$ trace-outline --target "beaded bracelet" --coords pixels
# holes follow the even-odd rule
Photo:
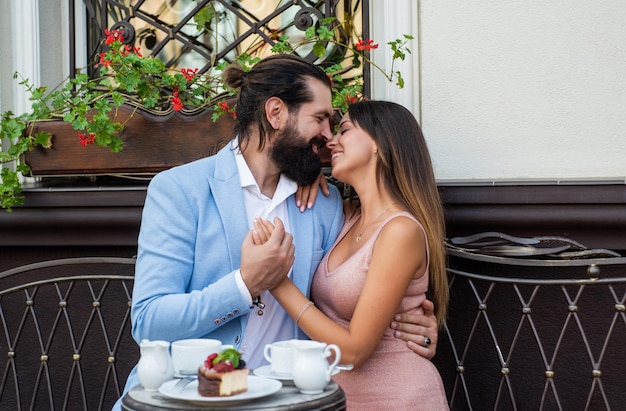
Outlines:
[[[313,301],[308,301],[301,309],[298,315],[297,315],[295,323],[296,323],[296,326],[298,326],[300,320],[305,311],[311,306],[315,304],[314,303]]]

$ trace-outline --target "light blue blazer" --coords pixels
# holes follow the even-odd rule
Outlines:
[[[238,347],[241,341],[250,308],[239,292],[235,280],[234,271],[240,267],[241,246],[249,227],[236,161],[230,143],[215,155],[162,172],[153,178],[148,188],[140,232],[131,315],[133,337],[138,343],[143,339],[172,341],[189,338],[213,338]],[[287,200],[290,225],[295,242],[294,283],[305,295],[309,294],[312,277],[320,260],[333,244],[343,224],[342,204],[338,190],[332,186],[330,197],[319,195],[313,208],[302,213],[297,209],[293,195]],[[137,383],[134,368],[127,382],[125,392]],[[302,337],[294,323],[294,335]]]

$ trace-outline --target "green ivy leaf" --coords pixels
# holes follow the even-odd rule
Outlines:
[[[63,121],[69,123],[73,123],[76,118],[76,113],[73,111],[69,111],[67,112],[66,112],[63,118]]]
[[[102,99],[95,102],[94,108],[100,113],[107,113],[113,110],[112,109],[110,102],[107,100]],[[107,121],[109,116],[105,116]]]
[[[118,107],[124,104],[125,100],[124,96],[120,93],[116,91],[111,93],[111,99],[114,105]]]
[[[25,123],[15,118],[8,118],[2,121],[0,131],[0,138],[5,137],[11,140],[13,140],[21,137],[26,127]],[[12,115],[10,112],[7,114]]]
[[[47,87],[43,86],[45,87],[40,87],[33,89],[32,95],[28,99],[32,101],[41,100],[45,96],[47,89]]]
[[[326,43],[325,43],[321,41],[317,41],[314,45],[313,50],[314,54],[318,57],[323,57],[326,53]]]
[[[16,172],[7,168],[2,168],[0,171],[0,175],[2,182],[0,185],[0,206],[8,212],[11,212],[13,206],[23,204],[24,200],[23,196],[20,195],[21,191],[21,185]]]
[[[20,156],[31,148],[31,140],[28,138],[20,138],[15,142],[11,145],[7,151],[7,153],[15,158],[19,158]]]
[[[9,154],[2,151],[0,151],[0,164],[15,160],[15,157],[10,155]]]
[[[314,39],[316,34],[315,26],[311,26],[305,30],[305,38],[311,40],[309,39]]]
[[[322,40],[332,40],[334,37],[334,31],[330,29],[327,26],[323,25],[318,28],[317,33],[318,37]]]
[[[111,139],[109,145],[111,152],[115,152],[114,153],[122,151],[123,147],[123,142],[119,137],[115,136],[111,136]]]
[[[43,147],[44,148],[48,149],[52,147],[52,134],[48,132],[40,131],[42,132],[37,132],[34,136],[33,146],[34,145],[38,145]]]
[[[216,17],[216,12],[212,6],[206,6],[199,10],[194,16],[194,22],[196,23],[196,27],[198,31],[204,30],[209,31],[212,20]]]
[[[291,53],[294,51],[292,46],[291,45],[288,41],[288,37],[286,36],[281,36],[279,37],[280,41],[276,43],[272,46],[271,51],[278,54],[283,53]]]
[[[405,88],[404,87],[405,82],[403,77],[402,76],[400,71],[396,71],[397,81],[396,80],[396,85],[401,89]]]

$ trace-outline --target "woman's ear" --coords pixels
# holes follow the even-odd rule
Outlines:
[[[265,111],[267,120],[272,127],[276,130],[280,128],[281,124],[281,118],[287,119],[286,112],[286,107],[284,103],[280,98],[276,97],[270,97],[265,103]]]

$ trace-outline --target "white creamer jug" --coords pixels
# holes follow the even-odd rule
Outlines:
[[[322,342],[303,340],[293,340],[291,342],[294,348],[293,355],[294,360],[293,369],[293,379],[294,383],[300,390],[303,394],[317,394],[322,392],[331,379],[331,375],[341,358],[341,352],[338,346],[334,344],[326,344]],[[333,350],[335,353],[335,357],[331,364],[327,361],[331,356]]]
[[[157,391],[161,384],[172,379],[174,375],[174,369],[172,360],[169,352],[170,342],[159,340],[154,341],[142,340],[140,346],[140,350],[141,356],[137,368],[137,374],[140,384],[148,391]]]

